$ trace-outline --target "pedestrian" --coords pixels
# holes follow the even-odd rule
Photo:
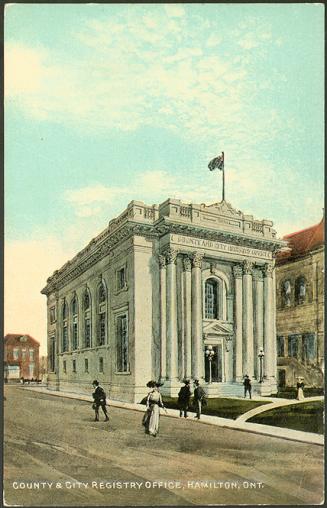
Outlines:
[[[243,384],[244,386],[244,398],[246,398],[247,391],[249,393],[249,397],[251,400],[251,392],[252,390],[251,381],[248,375],[246,374],[244,378]]]
[[[297,387],[297,400],[304,400],[304,391],[303,393],[304,385],[303,378],[301,377],[298,378]]]
[[[187,379],[183,381],[184,385],[180,390],[178,394],[178,403],[180,411],[180,417],[182,417],[184,412],[184,417],[186,418],[188,417],[187,412],[188,411],[191,394],[190,385],[190,380]]]
[[[95,389],[92,395],[94,400],[94,402],[92,406],[95,411],[95,421],[99,421],[99,408],[101,407],[103,412],[105,416],[105,421],[108,421],[109,419],[107,412],[106,405],[106,394],[104,390],[99,384],[98,380],[94,380],[92,384]]]
[[[196,411],[197,414],[196,414],[195,418],[200,419],[201,416],[202,406],[206,405],[206,394],[204,390],[200,385],[200,383],[199,379],[195,379],[194,382],[195,390],[194,388],[193,400]]]
[[[160,407],[164,409],[164,406],[159,388],[160,388],[161,384],[151,380],[146,385],[150,390],[147,397],[146,408],[146,412],[143,418],[142,424],[144,425],[146,433],[156,437],[159,431]]]

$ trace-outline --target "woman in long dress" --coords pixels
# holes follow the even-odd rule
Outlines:
[[[303,390],[304,388],[304,384],[302,378],[299,378],[297,384],[297,400],[304,400],[304,394]]]
[[[143,423],[145,427],[145,432],[155,437],[159,433],[160,407],[164,408],[161,394],[159,390],[160,384],[153,381],[151,381],[146,385],[151,388],[150,392],[148,393],[146,405],[147,409]]]

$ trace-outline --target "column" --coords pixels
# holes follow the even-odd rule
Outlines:
[[[203,367],[204,359],[202,343],[202,271],[201,273],[203,254],[201,253],[194,253],[192,260],[192,288],[191,292],[192,296],[192,377],[200,379],[203,378]]]
[[[275,263],[275,259],[273,260],[272,271],[273,269],[272,276],[272,281],[273,289],[272,287],[273,311],[273,338],[274,336],[273,345],[273,349],[274,367],[274,375],[276,382],[277,380],[277,375],[278,377],[277,370],[277,339],[276,318],[276,293],[277,295],[276,288],[276,278]]]
[[[163,255],[159,255],[160,286],[160,343],[160,378],[163,383],[166,378],[166,257]]]
[[[56,290],[55,298],[56,298],[56,326],[55,347],[55,370],[57,378],[57,383],[59,387],[60,376],[59,375],[59,354],[61,351],[60,336],[61,338],[61,316],[59,302],[59,294]]]
[[[183,264],[184,270],[183,274],[184,294],[184,374],[185,378],[190,378],[192,375],[192,344],[191,307],[191,260],[187,255],[183,259]]]
[[[243,377],[242,358],[243,354],[242,339],[242,318],[243,314],[242,309],[242,277],[243,271],[241,265],[234,265],[233,268],[234,279],[235,289],[235,314],[234,319],[235,341],[235,375],[236,381],[241,381]]]
[[[254,304],[255,302],[254,311],[254,354],[256,358],[255,363],[255,371],[254,373],[256,378],[259,379],[260,371],[260,361],[258,356],[260,349],[264,350],[263,343],[263,281],[262,272],[256,272],[253,274],[254,284]]]
[[[253,338],[253,305],[252,282],[252,268],[253,264],[246,259],[243,263],[243,338],[244,336],[243,345],[245,348],[245,355],[243,352],[243,364],[244,374],[248,374],[251,380],[254,375],[254,361]]]
[[[166,378],[172,380],[177,380],[178,376],[178,352],[177,319],[176,284],[176,265],[177,251],[173,249],[168,249],[166,253],[166,261],[167,265],[166,270]]]
[[[273,288],[273,279],[272,281],[273,267],[271,264],[266,263],[264,269],[264,339],[265,363],[264,374],[269,380],[274,377],[275,365],[277,360],[274,356],[274,339],[275,341],[274,332],[274,316],[273,314],[274,310],[273,299],[274,301]]]

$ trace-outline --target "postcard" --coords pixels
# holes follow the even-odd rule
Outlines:
[[[324,172],[324,6],[320,3],[62,3],[7,3],[4,8],[5,94],[5,151],[4,424],[4,502],[6,506],[101,506],[318,505],[324,503]]]

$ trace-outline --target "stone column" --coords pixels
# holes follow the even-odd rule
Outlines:
[[[203,254],[201,253],[194,253],[192,260],[192,291],[191,289],[192,297],[192,377],[200,379],[203,378],[203,366],[204,360],[202,342],[202,271],[201,273]]]
[[[257,272],[253,274],[254,284],[254,293],[255,297],[254,300],[255,304],[254,309],[254,355],[256,359],[255,362],[255,371],[254,373],[256,378],[259,379],[260,373],[260,361],[258,356],[260,349],[264,350],[263,341],[263,281],[262,272]]]
[[[235,314],[234,319],[235,341],[235,377],[236,381],[241,381],[243,378],[243,374],[242,359],[243,355],[242,336],[242,318],[243,314],[242,309],[242,277],[243,271],[241,265],[234,265],[233,269],[235,288]]]
[[[166,378],[166,257],[163,255],[159,255],[160,284],[160,346],[160,378],[163,383]]]
[[[243,374],[248,374],[251,380],[254,375],[254,361],[253,338],[253,305],[252,282],[252,268],[253,264],[246,259],[243,264],[243,338],[244,336],[243,345],[245,348],[245,355],[243,352]]]
[[[184,374],[185,378],[190,378],[192,375],[192,336],[191,315],[192,317],[191,308],[191,260],[187,255],[183,259],[184,272],[183,273],[184,295]]]
[[[273,279],[272,281],[273,267],[271,264],[266,263],[264,269],[264,340],[265,362],[264,374],[267,378],[269,380],[274,377],[275,365],[277,360],[274,356],[274,339],[275,341],[274,332],[274,325],[273,321],[274,317],[274,306],[273,301],[274,297],[273,292]]]
[[[177,321],[176,283],[176,265],[177,251],[170,248],[166,253],[166,260],[167,264],[166,271],[166,375],[167,379],[175,381],[178,379],[178,348]]]

